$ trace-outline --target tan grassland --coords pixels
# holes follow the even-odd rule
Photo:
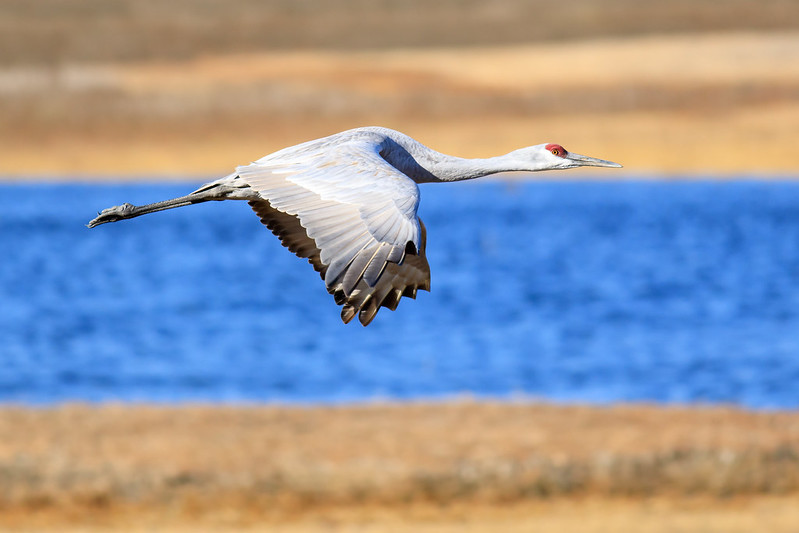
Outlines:
[[[372,50],[298,50],[202,55],[184,59],[150,59],[121,62],[82,62],[0,67],[0,110],[7,119],[0,124],[0,176],[135,178],[154,174],[192,177],[217,175],[282,147],[358,125],[380,124],[399,129],[444,152],[475,157],[506,152],[536,142],[558,142],[576,151],[622,162],[626,168],[620,175],[796,175],[799,165],[799,32],[787,31],[639,36],[559,43],[547,42],[462,48],[415,48]],[[610,176],[610,171],[594,171],[591,176]]]
[[[799,516],[799,412],[749,412],[725,407],[661,408],[641,405],[605,407],[563,406],[523,403],[480,403],[465,401],[425,404],[376,404],[343,407],[103,406],[72,405],[39,409],[8,407],[0,408],[0,531],[195,531],[522,531],[797,531]]]

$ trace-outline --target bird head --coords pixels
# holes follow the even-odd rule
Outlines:
[[[622,165],[609,161],[581,155],[569,152],[560,145],[551,143],[532,146],[512,152],[516,157],[520,156],[527,160],[532,160],[534,166],[533,170],[564,169],[586,166],[621,168]]]

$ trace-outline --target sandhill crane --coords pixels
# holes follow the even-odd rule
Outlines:
[[[430,290],[430,269],[425,255],[426,229],[417,215],[419,192],[417,184],[466,180],[501,172],[564,169],[582,166],[621,167],[616,163],[571,153],[558,144],[542,144],[520,149],[501,156],[484,159],[465,159],[442,154],[397,131],[379,127],[365,127],[346,131],[277,151],[250,164],[237,167],[234,173],[204,185],[187,196],[141,206],[127,203],[104,210],[87,225],[91,228],[106,223],[191,204],[232,199],[246,200],[262,221],[292,253],[308,261],[324,280],[327,290],[342,307],[341,318],[347,324],[357,314],[364,327],[371,322],[381,306],[395,310],[402,296],[415,298],[418,289]]]

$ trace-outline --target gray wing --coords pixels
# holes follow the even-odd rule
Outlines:
[[[237,169],[236,175],[261,197],[249,202],[264,224],[278,236],[286,247],[298,256],[306,258],[322,276],[328,290],[342,308],[342,319],[347,323],[358,313],[361,324],[368,325],[382,306],[395,310],[402,296],[415,297],[418,288],[430,290],[429,266],[424,253],[426,237],[423,224],[416,214],[420,195],[416,183],[386,162],[379,154],[379,146],[370,141],[356,140],[291,153],[281,152]]]

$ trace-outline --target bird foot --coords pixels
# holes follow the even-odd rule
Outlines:
[[[108,208],[100,212],[97,217],[90,221],[87,225],[88,228],[92,228],[104,223],[113,222],[127,218],[129,218],[132,213],[137,207],[129,203],[126,203],[121,205]]]

